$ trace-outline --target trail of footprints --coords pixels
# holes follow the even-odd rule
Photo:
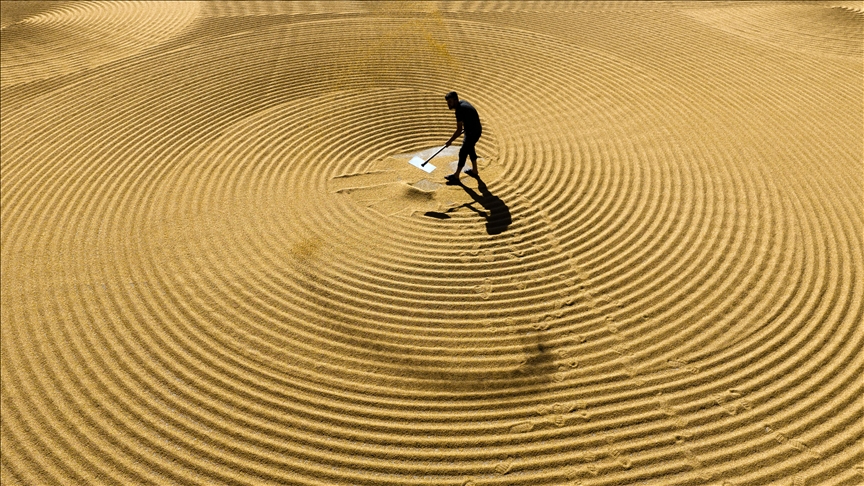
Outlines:
[[[510,246],[517,248],[506,254],[514,258],[522,258],[534,251],[568,256],[568,270],[554,277],[560,284],[553,310],[545,315],[534,315],[529,318],[533,330],[541,333],[550,330],[550,323],[563,317],[565,308],[572,307],[579,299],[593,310],[608,309],[610,302],[599,297],[590,287],[586,273],[571,252],[567,252],[556,236],[557,224],[549,218],[545,211],[541,210],[536,213],[545,225],[544,241],[529,246],[520,234],[510,238]],[[520,435],[550,427],[564,428],[569,418],[587,422],[591,417],[585,400],[539,406],[536,416],[509,426],[509,434]],[[572,485],[584,485],[579,476],[597,477],[605,467],[602,462],[604,458],[622,469],[632,468],[632,459],[620,450],[612,439],[606,435],[603,439],[607,447],[582,454],[584,465],[568,467],[566,476]],[[637,387],[645,385],[645,380],[640,377],[640,367],[622,326],[612,314],[605,314],[601,323],[614,343],[611,348],[621,368]],[[676,432],[673,440],[692,469],[700,471],[701,479],[708,480],[714,476],[704,469],[704,464],[687,444],[687,439],[693,435],[686,431],[688,423],[665,398],[658,397],[658,408],[674,425]],[[555,382],[564,382],[568,371],[578,368],[578,356],[564,346],[555,350],[559,369],[554,375]],[[476,243],[471,250],[462,253],[464,262],[477,260],[489,263],[495,261],[496,242],[484,245]],[[742,397],[738,391],[731,390],[724,394],[715,396],[714,400],[733,416],[740,407],[752,408],[746,400],[735,401]],[[485,301],[493,296],[496,286],[492,278],[486,278],[473,289]],[[684,369],[693,374],[699,373],[699,369],[680,358],[673,358],[668,363],[669,369]],[[496,473],[503,475],[511,471],[516,460],[511,456],[494,466]],[[500,327],[503,333],[515,335],[520,331],[513,318],[507,318]],[[499,286],[513,286],[520,290],[526,289],[525,277],[514,276]],[[497,332],[499,327],[489,320],[485,326]],[[533,206],[525,197],[521,196],[528,207]],[[478,484],[473,479],[465,484]]]

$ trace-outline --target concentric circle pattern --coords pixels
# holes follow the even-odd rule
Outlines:
[[[512,2],[248,2],[4,2],[2,27],[2,484],[117,484],[550,485],[858,485],[864,483],[864,210],[863,8],[852,2],[794,3]],[[414,155],[431,155],[456,126],[442,94],[454,89],[478,108],[485,130],[478,146],[480,180],[465,176],[461,186],[442,183],[455,163],[455,147],[431,161],[438,168],[429,175],[406,163]]]

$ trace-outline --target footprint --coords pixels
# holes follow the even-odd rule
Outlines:
[[[488,300],[491,296],[492,292],[492,285],[488,277],[483,283],[474,287],[475,292],[477,292],[484,300]]]
[[[669,403],[668,399],[662,397],[662,395],[658,395],[659,407],[664,414],[669,417],[676,417],[678,414],[674,407]]]
[[[608,453],[609,457],[613,460],[620,466],[625,469],[630,469],[632,466],[632,462],[628,457],[624,456],[620,450],[616,448],[611,448]]]
[[[541,416],[547,417],[548,422],[558,427],[563,427],[566,423],[566,414],[572,412],[576,407],[575,403],[555,403],[549,406],[541,405],[537,410],[537,414]]]
[[[590,421],[590,415],[587,411],[588,406],[587,402],[579,400],[575,404],[575,408],[578,410],[577,415],[581,418],[586,421]]]
[[[632,466],[632,461],[626,456],[623,453],[609,437],[605,437],[605,442],[607,443],[608,447],[606,451],[606,455],[616,463],[623,468],[628,469]]]
[[[561,428],[566,424],[566,419],[564,415],[565,414],[557,414],[554,416],[553,423],[554,423],[556,427]]]
[[[735,404],[726,403],[726,396],[718,394],[713,396],[714,402],[724,410],[728,415],[733,416],[737,414],[738,410]]]
[[[713,396],[715,403],[719,406],[723,408],[725,412],[731,416],[735,415],[742,410],[752,410],[752,405],[747,399],[743,398],[743,393],[735,389],[731,389],[722,394],[717,394]]]
[[[513,457],[507,457],[507,458],[498,463],[495,467],[495,472],[501,475],[504,475],[510,472],[513,468],[515,460]]]
[[[575,304],[575,297],[563,291],[559,293],[560,298],[558,301],[557,305],[559,309],[562,308],[572,306]]]
[[[689,372],[692,374],[698,374],[701,370],[697,367],[689,364],[686,360],[680,358],[676,358],[671,360],[667,360],[667,364],[670,368],[675,369],[681,369]]]
[[[681,445],[685,444],[686,440],[691,439],[693,434],[687,433],[682,432],[674,435],[675,443],[679,445]]]
[[[627,356],[630,354],[629,349],[629,345],[625,343],[621,343],[623,344],[618,344],[614,345],[611,349],[612,351],[620,356]]]
[[[567,376],[565,372],[558,371],[553,374],[553,378],[555,382],[559,383],[564,382]]]
[[[767,424],[763,424],[764,429],[766,433],[770,434],[775,440],[778,444],[785,444],[789,439],[783,434],[779,432],[774,430],[771,426]]]
[[[678,429],[682,429],[686,428],[689,424],[689,420],[683,417],[677,416],[675,416],[673,422],[674,424]]]
[[[567,366],[572,369],[578,368],[579,364],[578,360],[574,357],[570,356],[570,351],[564,348],[559,348],[556,352],[563,363],[563,365]]]
[[[803,442],[797,439],[792,439],[789,444],[797,451],[802,453],[806,453],[809,457],[813,459],[818,460],[822,459],[822,455],[817,451],[813,449],[807,445]]]
[[[659,409],[668,417],[672,419],[673,423],[679,432],[688,426],[689,422],[686,418],[679,416],[678,411],[670,404],[668,400],[662,397],[662,393],[658,394]],[[690,436],[683,436],[686,438]],[[676,436],[676,442],[678,436]]]
[[[694,453],[690,447],[683,446],[684,454],[686,458],[688,465],[705,481],[711,480],[715,474],[711,471],[705,468],[705,463]]]
[[[566,405],[559,403],[555,403],[552,407],[552,422],[559,428],[564,426],[566,422],[565,414],[570,412],[574,409],[572,405]]]
[[[817,451],[810,447],[802,441],[797,439],[790,439],[782,433],[773,429],[769,424],[762,424],[763,427],[766,433],[771,434],[778,444],[789,444],[794,449],[800,453],[804,453],[814,460],[821,460],[823,456]]]
[[[534,428],[534,423],[530,421],[526,421],[528,422],[523,422],[515,425],[510,428],[510,434],[519,434],[526,433],[530,431]]]
[[[549,316],[544,316],[541,321],[540,316],[535,315],[530,318],[531,324],[534,329],[538,331],[543,331],[548,330],[550,326],[549,323]]]
[[[613,346],[612,351],[619,355],[619,359],[626,374],[639,385],[645,385],[645,380],[639,376],[640,372],[640,368],[633,357],[628,348],[629,347],[626,343]],[[620,336],[620,335],[615,338],[620,341],[624,340]]]

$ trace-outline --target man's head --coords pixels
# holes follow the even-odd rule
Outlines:
[[[449,109],[455,109],[459,102],[458,94],[454,90],[445,95],[445,100],[447,101]]]

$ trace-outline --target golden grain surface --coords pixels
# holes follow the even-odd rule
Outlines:
[[[2,413],[0,475],[3,485],[132,484],[509,485],[859,485],[864,483],[864,129],[863,2],[60,2],[2,2],[2,303]],[[414,154],[432,154],[456,126],[442,96],[452,89],[475,105],[484,124],[478,163],[483,183],[466,176],[461,187],[442,184],[455,151],[432,160],[438,168],[429,175],[405,163]]]

